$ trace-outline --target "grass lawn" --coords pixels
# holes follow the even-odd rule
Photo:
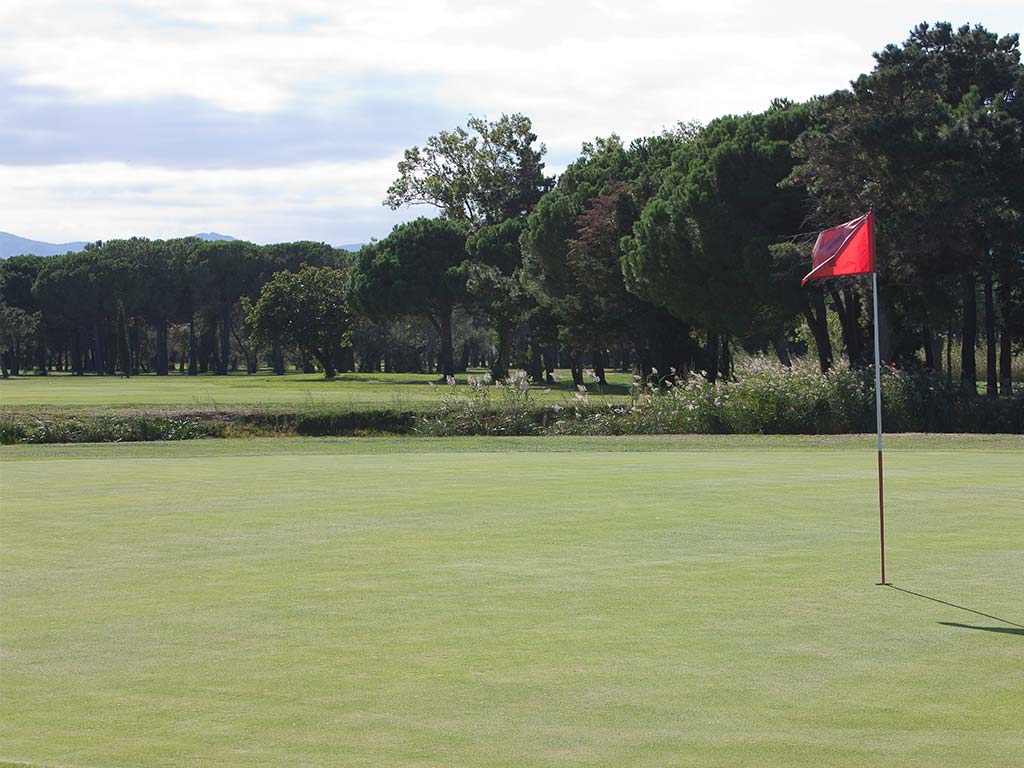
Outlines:
[[[446,385],[434,385],[438,376],[431,374],[339,374],[334,380],[327,380],[320,374],[288,374],[280,376],[264,373],[248,376],[243,373],[226,376],[206,375],[191,377],[175,374],[165,377],[146,375],[126,379],[107,376],[54,374],[47,376],[23,376],[0,382],[0,407],[15,410],[96,410],[156,406],[170,408],[211,410],[261,406],[288,407],[330,406],[334,408],[362,409],[376,407],[412,409],[438,404]],[[557,384],[536,387],[533,392],[538,399],[561,403],[575,391],[568,371],[560,371]],[[588,386],[593,396],[626,399],[632,378],[631,374],[609,373],[609,385],[599,392],[595,385]],[[466,373],[456,377],[460,384],[466,384]],[[484,370],[470,375],[483,376]]]
[[[928,766],[1011,766],[1024,764],[1020,703],[1024,700],[1024,529],[1024,440],[991,437],[897,439],[887,461],[889,567],[896,589],[878,587],[874,456],[871,438],[411,439],[204,441],[160,445],[13,446],[0,449],[0,763],[87,768],[170,766]]]

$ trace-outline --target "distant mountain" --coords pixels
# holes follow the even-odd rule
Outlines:
[[[87,243],[79,241],[58,244],[32,240],[14,235],[6,232],[0,232],[0,258],[6,259],[11,256],[26,254],[31,254],[39,256],[48,256],[62,254],[71,251],[81,251]]]
[[[32,254],[39,256],[47,256],[63,254],[69,251],[80,251],[86,246],[87,242],[52,243],[28,239],[5,232],[0,232],[0,259],[5,259],[13,255]],[[191,235],[205,241],[236,241],[235,237],[214,232],[203,232]],[[351,243],[334,246],[351,252],[357,252],[363,247],[364,243]]]
[[[213,232],[206,232],[204,233],[198,233],[193,236],[206,241],[234,241],[238,238],[229,235],[225,235]]]

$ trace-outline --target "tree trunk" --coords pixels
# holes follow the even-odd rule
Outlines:
[[[922,323],[921,335],[925,358],[925,366],[928,370],[935,371],[937,366],[936,365],[935,345],[929,324],[926,322]]]
[[[188,376],[194,376],[198,374],[197,347],[197,342],[195,328],[195,319],[194,314],[190,312],[189,317],[188,354]]]
[[[1008,396],[1012,394],[1012,358],[1011,335],[1008,328],[1011,311],[1011,288],[1009,283],[1001,280],[998,292],[1002,321],[1002,325],[999,342],[999,369],[1000,393]]]
[[[73,373],[77,375],[82,375],[84,371],[82,355],[82,338],[83,332],[81,328],[77,328],[72,332],[71,339],[71,364]]]
[[[819,364],[822,372],[826,372],[833,366],[833,351],[828,331],[826,311],[823,294],[816,291],[811,291],[802,309],[802,313],[814,338],[819,360]]]
[[[38,338],[36,345],[37,367],[38,373],[42,375],[48,374],[47,348],[42,338]]]
[[[509,372],[509,363],[511,355],[514,327],[510,321],[502,321],[497,324],[497,351],[491,366],[491,376],[496,381],[501,381],[508,378]]]
[[[975,350],[977,330],[977,315],[975,277],[974,272],[963,274],[961,283],[962,291],[963,321],[961,357],[961,386],[966,394],[973,396],[977,394],[976,377]]]
[[[333,357],[330,351],[331,350],[317,349],[314,354],[323,367],[325,378],[331,379],[336,376],[336,369],[334,363]]]
[[[947,328],[946,339],[946,373],[947,383],[951,388],[952,384],[952,343],[953,339],[952,332],[952,323],[951,321]]]
[[[453,347],[452,320],[452,312],[449,310],[437,319],[436,326],[438,330],[440,338],[440,364],[442,376],[447,380],[455,374],[454,366]]]
[[[123,304],[119,301],[115,324],[115,340],[116,364],[120,371],[122,376],[126,378],[132,376],[131,343],[129,333],[127,317]]]
[[[548,384],[556,382],[554,376],[557,360],[557,350],[553,348],[549,347],[544,349],[542,353],[544,362],[545,379]]]
[[[539,346],[535,343],[530,343],[529,348],[529,355],[530,375],[533,382],[538,383],[545,381],[545,374],[542,356]]]
[[[574,386],[578,387],[585,386],[583,374],[583,369],[581,360],[582,354],[577,351],[573,351],[571,357],[570,366],[570,370]]]
[[[837,288],[830,291],[834,309],[840,321],[844,345],[846,349],[849,362],[852,367],[858,367],[861,363],[861,346],[859,332],[859,303],[854,292],[851,288],[845,288],[842,294]],[[820,316],[825,323],[825,331],[827,335],[827,316],[821,311]]]
[[[706,355],[705,377],[711,383],[715,383],[718,377],[719,369],[720,343],[718,334],[709,333],[706,348]]]
[[[227,375],[230,356],[230,306],[225,303],[221,309],[221,317],[219,325],[220,345],[220,355],[217,370],[217,375]]]
[[[772,336],[772,342],[774,350],[780,363],[787,368],[792,368],[792,361],[789,353],[787,340],[784,329],[780,329]]]
[[[606,360],[607,352],[602,349],[597,349],[592,352],[593,358],[593,364],[595,376],[599,385],[603,386],[607,386],[606,375]],[[667,375],[667,370],[664,375]]]
[[[285,372],[285,366],[281,343],[278,339],[273,339],[271,346],[271,354],[273,371],[275,375],[283,375]]]
[[[998,390],[997,350],[995,308],[992,273],[987,269],[984,276],[984,298],[986,349],[986,380],[987,384],[986,395],[990,397],[997,397]]]
[[[166,319],[161,319],[156,324],[155,329],[156,333],[155,338],[155,371],[157,376],[167,376],[169,372],[168,361],[167,324]]]
[[[100,375],[105,375],[106,369],[106,357],[104,347],[105,345],[103,336],[101,320],[98,318],[94,320],[94,353],[93,357],[95,374]]]
[[[719,371],[723,380],[730,380],[732,373],[732,360],[730,338],[728,334],[723,334],[721,338],[721,350],[719,366]]]
[[[342,373],[347,373],[355,370],[354,348],[350,345],[342,348],[340,354],[340,363],[339,368]],[[417,358],[417,372],[419,372],[419,368],[418,355]]]

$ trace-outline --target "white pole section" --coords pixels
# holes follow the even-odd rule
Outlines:
[[[882,438],[882,421],[880,375],[880,345],[878,329],[879,325],[878,314],[878,299],[877,272],[873,272],[873,305],[874,339],[875,381],[876,418],[877,434],[877,448],[880,453],[883,447]]]
[[[882,425],[880,363],[880,343],[879,339],[877,268],[872,272],[873,290],[874,349],[875,361],[875,394],[877,438],[878,490],[879,513],[880,549],[881,577],[880,585],[887,585],[885,573],[884,516],[883,492]]]

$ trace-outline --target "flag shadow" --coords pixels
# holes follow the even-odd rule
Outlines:
[[[953,622],[938,622],[943,625],[1024,636],[1024,624],[1022,624],[947,601],[889,584],[889,588],[907,594],[978,615],[1008,625],[1006,628],[996,627],[985,627]]]

